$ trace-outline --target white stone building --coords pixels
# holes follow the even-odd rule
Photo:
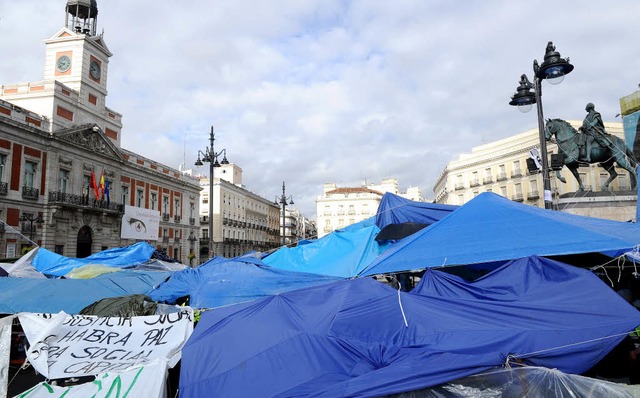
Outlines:
[[[416,187],[409,187],[405,193],[400,192],[397,179],[391,178],[382,180],[380,184],[368,184],[364,182],[360,187],[337,187],[335,183],[325,183],[322,196],[316,198],[316,226],[319,238],[331,232],[374,216],[384,193],[389,192],[414,201],[423,201],[420,189]]]
[[[252,251],[265,251],[280,246],[280,208],[271,201],[247,190],[242,183],[243,170],[238,166],[232,163],[227,163],[214,168],[213,189],[213,254],[228,257],[234,257]],[[200,195],[200,242],[201,258],[205,259],[208,252],[209,234],[208,226],[209,222],[209,206],[210,178],[202,177],[197,177],[200,181],[201,190]]]
[[[539,148],[539,132],[537,128],[507,138],[472,148],[470,153],[459,154],[458,159],[451,161],[441,173],[434,186],[437,203],[462,205],[482,192],[494,192],[512,200],[544,208],[542,173],[529,173],[526,162],[530,155],[529,151],[534,148]],[[594,203],[597,203],[599,217],[623,221],[633,218],[635,213],[636,195],[631,190],[631,181],[627,172],[619,167],[615,168],[619,175],[612,183],[609,191],[601,192],[601,185],[609,176],[608,172],[596,164],[578,168],[586,192],[578,192],[578,183],[568,169],[563,168],[561,172],[567,183],[560,182],[555,172],[550,172],[550,179],[554,209],[573,213],[594,216]],[[606,131],[625,140],[621,123],[605,123]],[[547,142],[547,154],[558,153],[556,143]],[[582,121],[567,121],[576,129],[582,125]]]

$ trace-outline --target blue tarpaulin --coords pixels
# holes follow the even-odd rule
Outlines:
[[[170,279],[147,295],[155,301],[173,304],[178,298],[190,295],[189,306],[196,308],[214,308],[263,298],[289,291],[335,281],[341,278],[275,269],[267,266],[259,260],[251,257],[242,257],[231,259],[217,257],[195,269],[187,269],[174,273]]]
[[[370,278],[344,280],[206,312],[183,350],[179,394],[184,398],[208,396],[242,397],[305,396],[327,397],[348,396],[375,397],[433,386],[502,365],[510,358],[571,373],[581,373],[588,369],[640,323],[640,313],[590,272],[547,259],[534,257],[513,261],[472,283],[440,271],[430,270],[417,290],[411,293],[399,292]]]
[[[391,193],[385,193],[382,198],[377,211],[376,218],[376,225],[381,229],[391,224],[399,224],[409,222],[413,222],[428,225],[440,220],[459,207],[459,206],[412,201]]]
[[[613,256],[621,255],[640,243],[640,224],[608,220],[543,209],[514,202],[493,193],[486,192],[481,194],[439,221],[392,245],[362,272],[362,276],[453,265],[461,265],[509,260],[534,255],[551,256],[598,252]]]
[[[46,313],[56,313],[63,311],[69,314],[76,314],[85,307],[101,299],[136,294],[147,294],[170,276],[172,272],[159,272],[155,271],[147,272],[124,270],[118,272],[101,275],[91,279],[64,279],[0,278],[0,313],[9,314],[23,312]]]
[[[386,249],[387,244],[381,244],[374,240],[380,229],[370,220],[365,223],[358,224],[358,228],[351,226],[351,228],[335,231],[319,239],[294,247],[283,247],[263,259],[264,263],[274,268],[284,270],[343,277],[354,277],[359,273]]]
[[[96,264],[120,268],[127,267],[142,263],[149,260],[156,249],[146,242],[140,242],[123,248],[115,248],[99,252],[85,258],[71,258],[60,255],[40,247],[32,263],[36,270],[46,275],[55,276],[64,276],[72,270],[90,264]]]

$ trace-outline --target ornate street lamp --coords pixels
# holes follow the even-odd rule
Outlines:
[[[542,171],[543,179],[545,209],[552,209],[552,201],[546,140],[544,130],[544,121],[542,103],[542,96],[541,81],[546,79],[550,84],[557,84],[563,81],[565,75],[571,72],[575,67],[569,63],[569,58],[563,59],[556,50],[552,42],[548,42],[544,59],[542,65],[538,65],[537,59],[533,61],[534,79],[534,85],[530,82],[525,74],[522,75],[516,92],[511,98],[510,105],[515,106],[523,112],[528,112],[535,102],[537,108]]]
[[[280,204],[282,207],[282,237],[281,235],[282,242],[282,246],[286,245],[285,235],[286,237],[286,223],[285,225],[286,217],[286,206],[295,204],[291,196],[286,197],[285,190],[285,183],[283,180],[282,189],[282,194],[280,197],[276,197],[274,203],[276,205]]]
[[[33,240],[34,227],[34,223],[38,225],[40,225],[44,223],[44,219],[43,219],[41,214],[40,214],[36,217],[35,218],[33,214],[27,213],[23,213],[19,219],[20,222],[25,223],[29,223],[29,239],[32,244],[37,245]]]
[[[208,162],[210,167],[209,174],[209,221],[208,226],[209,254],[209,258],[212,258],[214,254],[213,245],[213,198],[214,168],[219,167],[223,164],[229,164],[229,163],[226,157],[226,149],[222,149],[221,151],[216,153],[214,149],[215,134],[213,126],[211,126],[210,139],[209,137],[210,144],[204,151],[198,150],[198,156],[194,166],[202,166],[204,162]],[[218,157],[223,154],[222,162],[218,162]],[[202,160],[200,157],[202,154]]]

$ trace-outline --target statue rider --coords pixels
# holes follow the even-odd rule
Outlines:
[[[591,151],[592,143],[587,136],[591,136],[598,144],[604,148],[608,148],[611,146],[611,142],[605,130],[603,122],[600,113],[596,111],[593,103],[588,103],[585,108],[587,112],[582,125],[579,129],[583,134],[580,140],[580,150],[581,154],[584,154],[584,158],[586,162],[591,163]]]

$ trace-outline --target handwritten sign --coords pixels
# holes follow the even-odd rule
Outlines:
[[[65,387],[59,387],[43,382],[16,396],[16,398],[83,398],[89,397],[98,398],[131,397],[165,397],[165,379],[167,366],[166,361],[157,360],[150,363],[133,367],[121,372],[111,372],[98,375],[94,381],[77,385]]]
[[[157,359],[166,359],[170,367],[174,366],[180,358],[182,348],[193,331],[193,309],[187,307],[173,314],[121,318],[80,315],[69,315],[62,312],[58,314],[38,314],[20,313],[19,318],[30,346],[27,352],[27,357],[37,371],[49,379],[84,376],[119,371]]]

